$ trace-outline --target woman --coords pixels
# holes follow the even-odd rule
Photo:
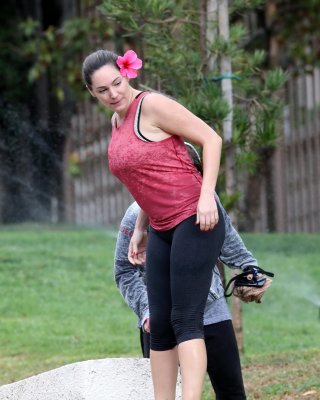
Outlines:
[[[209,294],[206,304],[204,315],[204,332],[207,357],[207,369],[217,400],[245,400],[246,398],[242,377],[239,355],[230,315],[224,294],[224,290],[218,269],[215,265]],[[150,358],[149,310],[145,277],[145,263],[137,267],[130,263],[127,256],[130,240],[140,208],[135,201],[127,210],[121,222],[116,244],[114,263],[115,280],[118,288],[126,303],[138,315],[138,326],[140,330],[140,338],[142,353],[144,357]],[[226,212],[220,204],[225,222],[226,234],[219,258],[223,262],[230,268],[243,269],[248,266],[258,266],[258,262],[244,244]]]
[[[141,208],[131,240],[128,258],[134,264],[141,264],[146,242],[146,229],[149,224],[147,256],[148,261],[147,282],[150,313],[151,348],[150,354],[155,400],[174,400],[177,374],[177,359],[180,365],[182,378],[182,400],[201,400],[201,391],[206,369],[206,354],[203,330],[203,315],[212,277],[212,266],[218,258],[224,238],[224,221],[214,196],[220,161],[221,139],[210,127],[177,102],[157,93],[141,92],[130,85],[130,78],[135,77],[142,63],[131,50],[121,57],[109,51],[99,50],[86,58],[83,64],[83,79],[90,93],[114,113],[112,120],[112,135],[108,150],[110,171],[125,184]],[[203,152],[203,178],[192,164],[182,138],[202,146]]]

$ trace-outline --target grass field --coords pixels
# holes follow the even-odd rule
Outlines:
[[[90,359],[120,356],[140,356],[136,318],[123,301],[115,286],[113,278],[113,254],[116,232],[102,229],[92,229],[64,227],[23,226],[1,227],[0,235],[0,384],[7,383],[72,362]],[[276,277],[262,304],[249,304],[243,306],[245,345],[245,351],[242,357],[244,376],[249,399],[320,399],[320,284],[320,235],[289,235],[245,234],[243,238],[249,249],[253,251],[262,267],[275,273]],[[213,398],[210,387],[207,381],[203,396],[204,400]]]

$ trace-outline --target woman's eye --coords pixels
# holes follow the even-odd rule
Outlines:
[[[118,82],[117,83],[116,81],[115,86],[119,86],[121,83],[121,81]]]

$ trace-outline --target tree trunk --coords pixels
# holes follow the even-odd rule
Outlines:
[[[225,163],[226,185],[226,193],[231,196],[235,191],[236,185],[235,170],[235,166],[234,162],[235,158],[234,148],[232,144],[233,103],[232,80],[230,77],[232,73],[231,59],[229,55],[223,54],[220,59],[220,72],[222,76],[222,90],[223,96],[227,103],[229,108],[229,112],[223,123],[223,132],[225,147]],[[242,317],[242,308],[240,299],[234,296],[232,298],[232,307],[233,323],[237,340],[239,351],[243,352],[243,340]],[[228,0],[220,0],[218,5],[219,27],[219,34],[222,39],[227,42],[229,39],[229,13]],[[236,225],[236,221],[235,214],[231,212],[230,216],[234,224]]]
[[[208,49],[209,45],[215,41],[218,36],[218,0],[208,0],[207,5],[207,9],[206,32],[206,48]],[[209,71],[213,71],[216,65],[217,60],[215,56],[207,50],[208,66]]]
[[[199,11],[200,17],[199,21],[200,25],[200,41],[199,39],[200,47],[200,52],[202,63],[202,71],[205,76],[208,72],[208,66],[207,45],[207,38],[206,34],[207,28],[207,0],[200,0],[199,3]]]

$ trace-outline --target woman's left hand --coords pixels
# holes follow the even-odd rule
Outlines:
[[[150,320],[151,319],[147,318],[143,325],[143,328],[144,332],[150,333]]]
[[[201,192],[197,208],[197,215],[196,224],[200,224],[200,230],[205,231],[212,230],[219,220],[219,216],[216,201],[214,195],[211,190],[206,192]]]

